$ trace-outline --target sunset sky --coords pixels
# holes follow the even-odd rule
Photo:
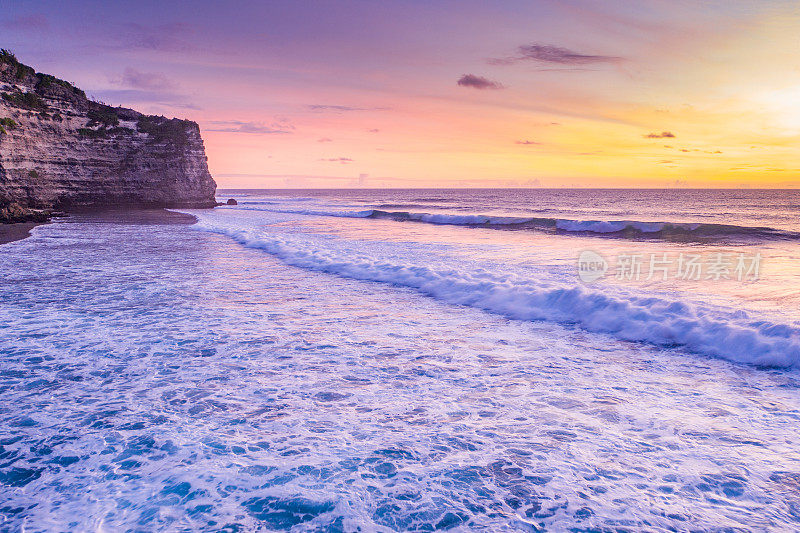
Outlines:
[[[146,112],[193,119],[200,123],[212,173],[221,187],[515,187],[800,187],[800,4],[796,1],[501,1],[379,1],[138,2],[3,0],[0,12],[0,47],[11,49],[22,62],[75,83],[96,99]]]

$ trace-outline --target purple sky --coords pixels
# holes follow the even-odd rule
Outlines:
[[[547,185],[689,185],[786,183],[798,179],[796,142],[800,129],[800,109],[791,103],[800,86],[797,2],[687,1],[559,1],[231,2],[133,2],[4,0],[0,16],[0,46],[14,51],[23,63],[72,81],[103,102],[199,121],[204,134],[212,172],[223,186],[316,186]],[[675,130],[670,142],[647,135]],[[756,154],[749,146],[765,147]]]

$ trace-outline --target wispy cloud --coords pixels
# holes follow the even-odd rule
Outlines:
[[[199,107],[189,102],[189,97],[176,90],[180,86],[162,73],[143,72],[128,66],[119,77],[109,79],[112,85],[120,86],[120,89],[111,89],[100,91],[96,95],[105,101],[131,103],[144,103],[157,104],[175,108],[192,109],[200,109]]]
[[[113,82],[136,89],[159,91],[175,89],[178,85],[169,79],[163,74],[157,73],[141,72],[131,67],[127,67],[120,78]]]
[[[661,133],[653,132],[644,135],[645,138],[652,139],[671,138],[675,138],[675,136],[672,132],[668,131],[662,131]]]
[[[122,30],[122,37],[125,47],[165,52],[185,52],[194,50],[195,46],[189,43],[188,37],[194,32],[189,25],[181,23],[174,23],[155,25],[146,25],[135,23],[127,23]]]
[[[343,105],[319,104],[312,104],[307,106],[308,109],[319,112],[343,112],[366,111],[383,111],[390,108],[384,107],[363,107]]]
[[[354,161],[353,159],[346,157],[339,157],[337,158],[326,158],[320,159],[320,161],[331,162],[337,162],[343,164],[348,164]]]
[[[361,111],[368,110],[365,108],[356,107],[341,105],[332,105],[314,104],[308,106],[310,110],[321,111]]]
[[[294,128],[290,125],[285,123],[279,123],[267,124],[260,122],[230,121],[212,121],[208,123],[211,127],[205,127],[206,131],[219,132],[244,133],[249,134],[286,134],[291,133]]]
[[[517,55],[505,58],[494,58],[487,61],[491,64],[510,64],[523,61],[530,61],[548,64],[569,65],[584,65],[604,63],[616,63],[622,61],[623,58],[616,56],[580,53],[566,48],[550,45],[535,43],[534,44],[524,45],[517,47]]]
[[[457,85],[464,87],[468,87],[483,90],[489,89],[493,90],[505,88],[502,84],[496,82],[484,77],[471,74],[465,74],[457,81]]]
[[[318,139],[317,142],[322,143],[333,142],[333,139],[332,139],[328,137],[325,137]]]
[[[49,29],[50,25],[46,17],[41,14],[33,14],[14,18],[2,22],[2,27],[5,28],[15,30],[34,30],[41,31]]]

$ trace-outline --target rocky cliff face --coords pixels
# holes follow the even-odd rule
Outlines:
[[[86,207],[213,207],[216,184],[210,175],[198,125],[191,121],[144,115],[131,109],[110,107],[87,99],[83,91],[62,80],[40,73],[20,63],[8,52],[0,51],[0,219],[19,218],[32,209],[52,209],[67,210]]]

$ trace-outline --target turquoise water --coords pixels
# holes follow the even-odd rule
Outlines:
[[[617,248],[651,250],[661,247],[761,247],[766,255],[792,257],[792,241],[673,243],[451,226],[246,209],[242,207],[199,212],[199,225],[149,225],[78,216],[35,229],[32,238],[0,247],[0,528],[14,531],[289,530],[298,531],[503,530],[794,530],[800,523],[800,373],[791,365],[766,367],[734,361],[761,344],[730,344],[731,358],[703,353],[692,345],[672,345],[593,322],[513,315],[532,306],[535,291],[580,287],[572,296],[613,298],[646,307],[670,298],[687,307],[672,311],[737,327],[760,320],[774,329],[794,327],[789,268],[766,269],[764,299],[750,298],[759,286],[616,283],[582,286],[574,274],[574,252],[587,244],[610,256]],[[284,212],[310,200],[280,200]],[[317,200],[314,209],[333,209],[330,199]],[[637,331],[649,331],[648,322],[636,315]]]

